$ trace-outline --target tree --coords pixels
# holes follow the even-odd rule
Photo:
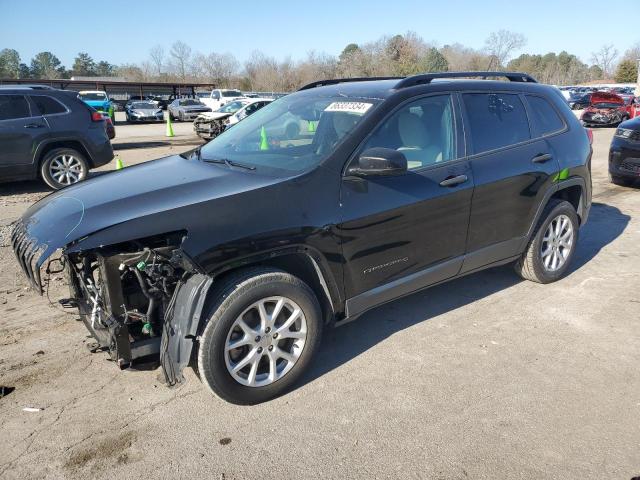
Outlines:
[[[526,38],[521,34],[502,29],[496,32],[491,33],[485,42],[485,49],[491,58],[487,69],[493,68],[498,69],[504,66],[506,62],[513,53],[526,45]]]
[[[192,50],[187,44],[181,41],[176,41],[172,46],[169,53],[173,69],[178,76],[182,81],[186,80],[190,65]]]
[[[449,70],[448,62],[444,55],[440,51],[434,47],[433,47],[428,50],[426,55],[422,60],[422,70],[426,72],[445,72]]]
[[[95,62],[89,54],[85,52],[81,52],[75,57],[72,69],[73,75],[80,76],[95,76]]]
[[[616,70],[615,75],[615,81],[619,83],[636,83],[638,79],[638,75],[637,62],[630,60],[622,60],[619,64]]]
[[[220,87],[226,87],[230,86],[231,79],[237,72],[239,68],[239,63],[233,55],[228,53],[224,54],[220,54],[213,52],[207,55],[199,54],[195,56],[194,63],[197,70],[198,76],[204,77],[210,82]]]
[[[603,45],[600,50],[592,53],[592,62],[599,67],[600,67],[604,74],[607,78],[611,76],[614,62],[618,55],[618,50],[611,44],[608,45]]]
[[[350,43],[344,48],[339,57],[339,62],[341,62],[348,61],[351,56],[357,53],[360,49],[358,45],[354,43]]]
[[[20,54],[15,50],[6,48],[0,51],[0,77],[16,78],[20,78]]]
[[[155,70],[155,72],[158,76],[162,75],[165,59],[165,52],[164,48],[160,45],[156,45],[150,49],[149,54],[150,60]]]
[[[58,58],[50,52],[47,51],[36,54],[32,59],[30,68],[31,74],[34,78],[60,78],[65,74],[65,70]]]
[[[623,60],[631,60],[637,62],[640,58],[640,42],[638,42],[631,47],[626,51],[624,55]]]
[[[101,61],[96,64],[94,72],[96,76],[101,76],[105,77],[114,76],[115,70],[116,70],[116,66],[106,61]]]

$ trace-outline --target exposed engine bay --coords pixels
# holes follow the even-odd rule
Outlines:
[[[234,113],[222,114],[218,114],[214,117],[205,115],[199,115],[194,121],[194,130],[198,136],[204,139],[208,139],[209,140],[214,138],[221,134],[226,129],[229,122],[229,119]]]
[[[157,355],[160,351],[161,336],[174,307],[177,287],[189,274],[179,248],[181,234],[179,233],[148,240],[143,244],[134,241],[94,250],[64,256],[61,260],[66,268],[72,297],[61,301],[62,306],[78,309],[82,320],[98,343],[101,350],[108,350],[112,359],[121,368],[128,368],[135,359]]]

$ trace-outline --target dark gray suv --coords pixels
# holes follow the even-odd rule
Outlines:
[[[86,179],[89,169],[101,166],[111,161],[113,157],[113,151],[105,129],[105,121],[100,113],[92,109],[78,99],[76,92],[37,87],[0,87],[0,182],[41,178],[52,188],[59,189]]]

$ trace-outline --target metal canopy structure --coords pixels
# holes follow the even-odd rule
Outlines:
[[[107,92],[111,96],[123,96],[138,95],[142,96],[154,94],[155,95],[167,95],[171,94],[177,96],[187,95],[194,96],[196,91],[201,90],[209,90],[216,88],[216,84],[198,83],[143,82],[134,82],[114,80],[109,80],[108,77],[86,77],[81,79],[16,79],[0,78],[0,85],[18,85],[22,84],[37,85],[46,85],[54,88],[78,91],[85,90],[99,90]]]

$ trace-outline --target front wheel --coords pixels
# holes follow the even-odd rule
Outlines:
[[[541,283],[550,283],[558,280],[564,276],[568,269],[577,245],[579,228],[579,220],[573,205],[566,201],[552,200],[546,207],[525,251],[515,265],[516,272],[525,279]]]
[[[74,149],[66,148],[60,148],[52,150],[45,155],[42,162],[40,171],[42,179],[51,187],[57,190],[79,182],[85,179],[88,173],[88,164],[84,156]]]
[[[257,269],[238,273],[228,278],[215,293],[218,299],[210,309],[207,324],[199,340],[197,362],[198,372],[202,380],[212,392],[225,400],[235,404],[255,404],[274,398],[288,391],[306,370],[320,343],[322,328],[322,317],[318,301],[312,290],[300,279],[283,271],[271,269]]]

